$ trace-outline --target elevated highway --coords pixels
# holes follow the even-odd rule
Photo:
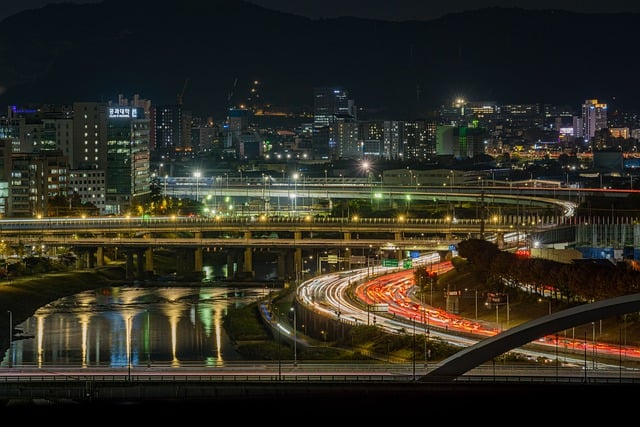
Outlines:
[[[373,218],[273,217],[254,217],[250,216],[201,218],[169,216],[165,217],[110,217],[5,219],[0,221],[0,236],[4,242],[20,252],[40,254],[61,247],[70,248],[82,255],[80,267],[104,266],[104,251],[116,249],[127,256],[128,271],[135,272],[133,257],[137,257],[137,270],[139,274],[153,270],[153,250],[170,247],[181,251],[183,274],[202,271],[202,250],[224,250],[236,252],[234,260],[241,256],[242,272],[252,273],[252,255],[255,250],[277,250],[282,269],[278,275],[296,277],[303,269],[303,250],[318,259],[320,253],[342,252],[346,267],[350,268],[351,264],[370,264],[368,254],[376,254],[378,259],[391,257],[401,260],[407,256],[407,251],[449,250],[461,239],[480,236],[497,241],[504,247],[512,247],[524,244],[527,234],[547,232],[570,226],[570,220],[562,216],[517,218],[509,216],[496,217],[489,221],[482,219]]]

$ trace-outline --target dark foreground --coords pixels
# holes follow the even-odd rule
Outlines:
[[[620,408],[620,417],[624,413],[622,408],[632,411],[635,407],[625,407],[624,403],[636,397],[640,389],[639,384],[519,383],[411,383],[395,384],[358,384],[248,383],[241,385],[202,385],[201,393],[176,389],[174,395],[155,398],[146,390],[147,397],[108,398],[64,399],[5,399],[0,409],[2,413],[19,415],[22,422],[35,417],[50,420],[63,419],[66,425],[111,421],[128,423],[131,417],[141,421],[177,421],[190,423],[196,420],[211,420],[220,419],[286,425],[305,420],[318,425],[316,421],[339,425],[346,420],[357,420],[361,422],[393,422],[402,425],[416,421],[423,425],[427,418],[447,419],[453,422],[467,420],[486,424],[494,421],[502,425],[509,420],[519,423],[534,421],[591,421],[600,408],[610,405]],[[290,423],[281,417],[294,417]]]

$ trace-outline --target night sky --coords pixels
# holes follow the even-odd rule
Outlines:
[[[628,0],[609,0],[605,2],[589,0],[513,0],[509,1],[471,0],[456,0],[438,1],[412,0],[320,0],[312,1],[290,0],[247,0],[250,2],[268,8],[314,18],[332,18],[342,16],[354,16],[358,17],[393,21],[414,20],[427,20],[436,18],[448,13],[480,9],[486,7],[517,7],[534,10],[545,9],[555,9],[589,13],[640,12],[640,2],[632,2]],[[13,1],[5,0],[0,10],[0,20],[26,9],[36,9],[51,3],[98,3],[102,0],[25,0]]]

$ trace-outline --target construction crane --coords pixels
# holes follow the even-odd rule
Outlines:
[[[183,103],[183,100],[184,94],[186,90],[189,80],[189,78],[187,77],[184,82],[183,87],[180,93],[178,94],[177,98],[177,102],[180,107]]]

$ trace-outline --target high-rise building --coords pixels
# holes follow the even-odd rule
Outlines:
[[[608,127],[607,122],[607,104],[599,103],[597,99],[586,99],[582,106],[583,132],[585,143],[591,140],[597,131]]]
[[[415,120],[417,121],[408,121],[404,123],[403,142],[403,155],[405,160],[422,161],[433,159],[437,155],[436,144],[436,135],[437,125],[435,121]]]
[[[454,134],[457,138],[457,147],[454,147],[454,157],[462,159],[469,158],[473,158],[481,154],[484,154],[484,142],[487,136],[486,129],[475,127],[466,127],[462,126],[455,129]]]
[[[359,136],[357,123],[349,117],[340,117],[333,123],[334,131],[334,138],[337,150],[337,155],[333,157],[344,159],[362,159],[364,156],[362,142]]]
[[[88,169],[93,168],[104,169],[107,165],[107,104],[94,102],[77,102],[73,104],[73,129],[74,139],[73,144],[71,169]]]
[[[156,139],[151,143],[154,147],[154,157],[160,157],[165,156],[172,157],[179,153],[191,151],[190,142],[190,132],[191,126],[190,113],[183,111],[182,105],[165,105],[152,108],[152,113],[153,133]]]
[[[145,118],[142,108],[126,107],[113,107],[109,109],[107,144],[106,195],[106,204],[104,209],[105,213],[123,214],[129,211],[133,199],[150,194],[150,182],[149,119]]]
[[[68,173],[67,169],[68,159],[57,152],[45,152],[41,153],[11,153],[9,165],[11,172],[11,180],[9,190],[9,196],[8,215],[15,217],[25,217],[48,216],[56,213],[49,212],[49,200],[55,196],[67,194],[67,181]]]
[[[348,92],[342,88],[324,87],[319,87],[314,89],[313,111],[314,115],[314,126],[330,126],[336,119],[336,115],[349,116],[356,119],[356,112],[354,102],[348,98]]]
[[[314,128],[313,151],[317,153],[326,153],[332,157],[340,156],[343,151],[339,146],[336,123],[339,119],[342,123],[353,123],[357,122],[356,107],[354,101],[348,98],[348,93],[345,89],[337,87],[318,87],[314,89],[313,109],[314,119]],[[346,151],[352,151],[349,147]],[[343,128],[340,132],[344,132]]]

